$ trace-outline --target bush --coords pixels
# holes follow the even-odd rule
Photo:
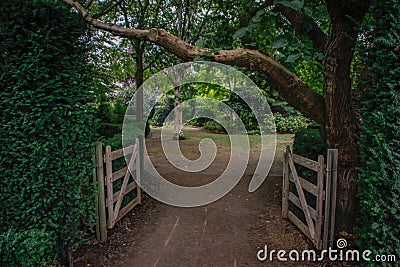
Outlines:
[[[327,149],[326,135],[324,134],[324,130],[322,126],[312,124],[305,128],[300,130],[295,134],[293,146],[293,153],[297,154],[302,156],[313,160],[317,160],[319,155],[326,155]]]
[[[208,131],[215,132],[226,133],[225,129],[222,126],[222,125],[217,122],[213,120],[209,120],[211,121],[208,121],[204,124],[203,129]]]
[[[50,251],[54,251],[55,248],[54,237],[48,233],[34,229],[18,232],[12,229],[0,235],[0,266],[17,267],[46,266],[48,266],[55,261],[55,256],[48,253]]]
[[[367,63],[373,75],[372,82],[363,93],[364,104],[361,110],[362,132],[359,143],[362,166],[359,171],[359,177],[357,181],[358,191],[358,196],[360,200],[360,217],[356,231],[360,238],[359,247],[370,250],[375,254],[394,254],[397,258],[397,262],[400,258],[400,177],[400,90],[400,69],[399,65],[400,21],[398,14],[400,13],[400,2],[393,0],[374,1],[372,6],[374,31],[368,40]],[[367,266],[395,266],[394,262],[374,262]]]
[[[43,1],[17,0],[5,0],[0,2],[2,17],[0,21],[0,38],[2,42],[0,49],[0,66],[2,75],[0,81],[0,118],[1,122],[0,139],[2,146],[0,153],[0,171],[2,175],[0,183],[0,233],[5,232],[12,228],[21,233],[34,229],[51,233],[54,243],[46,253],[44,259],[55,256],[65,262],[67,253],[84,241],[83,231],[92,229],[95,214],[94,209],[92,175],[92,144],[96,130],[92,105],[93,95],[91,84],[93,77],[92,69],[87,58],[89,36],[87,36],[84,21],[65,4],[50,4]],[[40,247],[31,246],[32,253],[40,253]],[[15,251],[16,255],[23,255],[23,251]]]
[[[300,114],[297,114],[283,115],[280,113],[275,113],[273,114],[268,114],[265,119],[264,122],[266,125],[268,129],[272,129],[273,125],[274,122],[275,124],[276,132],[279,133],[295,133],[300,130],[306,128],[307,128],[307,126],[310,122],[310,120]]]

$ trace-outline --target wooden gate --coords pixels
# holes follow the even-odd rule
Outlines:
[[[106,186],[107,192],[106,203],[108,215],[108,222],[107,224],[110,229],[114,227],[116,222],[120,220],[125,215],[137,205],[141,203],[141,192],[137,182],[139,182],[140,172],[140,161],[138,153],[139,139],[136,139],[135,144],[131,146],[121,149],[115,151],[111,151],[111,146],[106,146],[104,158],[106,173]],[[112,161],[124,156],[129,157],[129,162],[126,167],[113,172]],[[124,196],[131,192],[131,191],[136,189],[136,197],[124,206],[122,207]],[[114,183],[121,179],[123,178],[121,187],[118,191],[114,192]],[[135,176],[135,180],[129,182],[131,174]]]
[[[289,145],[286,150],[283,168],[282,212],[283,218],[287,218],[301,230],[313,243],[317,249],[325,249],[332,244],[334,232],[336,197],[336,188],[337,174],[336,170],[337,164],[337,149],[328,149],[327,165],[325,167],[324,158],[321,154],[317,162],[301,156],[291,153]],[[316,183],[313,183],[299,176],[295,164],[301,165],[307,169],[316,172]],[[290,203],[298,207],[304,215],[305,221],[300,219],[290,208]],[[311,206],[307,201],[304,190],[316,198],[315,205]],[[290,190],[290,183],[295,185],[294,190]],[[293,191],[298,192],[296,194],[291,191]]]

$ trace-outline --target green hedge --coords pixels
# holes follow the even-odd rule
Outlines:
[[[359,144],[362,166],[359,172],[359,178],[357,182],[361,216],[359,220],[359,227],[355,230],[360,237],[359,245],[363,249],[372,250],[374,254],[394,254],[400,261],[400,119],[400,53],[399,49],[400,41],[400,3],[395,0],[386,0],[384,1],[374,1],[372,5],[372,23],[368,28],[374,29],[368,40],[366,55],[368,55],[367,63],[373,75],[372,85],[363,94],[364,104],[361,110],[362,124],[362,133]],[[362,266],[395,266],[393,262],[371,262]]]
[[[2,14],[0,24],[0,66],[1,70],[0,89],[0,118],[1,122],[0,139],[2,146],[0,153],[0,233],[4,234],[12,228],[19,233],[37,229],[41,232],[29,232],[32,238],[43,238],[50,240],[55,246],[49,246],[42,259],[55,257],[62,262],[66,261],[67,252],[84,241],[83,232],[92,229],[94,216],[92,173],[92,144],[96,130],[94,123],[91,83],[94,77],[87,57],[89,36],[87,36],[85,23],[63,3],[52,4],[42,1],[20,0],[2,0],[0,4]],[[32,253],[42,254],[40,246],[31,246]],[[23,251],[15,251],[16,258],[24,255]],[[15,250],[23,248],[15,242]],[[42,231],[46,233],[44,237]]]
[[[0,235],[0,266],[14,267],[27,266],[46,266],[54,263],[56,258],[54,254],[48,253],[55,250],[55,245],[52,241],[52,237],[48,233],[34,229],[21,232],[17,232],[11,228],[8,231]]]

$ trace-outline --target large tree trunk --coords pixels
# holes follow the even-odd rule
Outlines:
[[[328,8],[331,18],[331,24],[329,36],[325,50],[325,58],[323,64],[324,68],[325,88],[324,95],[327,118],[326,128],[329,148],[337,148],[339,152],[338,181],[337,196],[336,231],[344,230],[351,231],[357,217],[359,209],[354,180],[357,175],[357,166],[359,166],[359,155],[356,137],[358,126],[357,120],[352,102],[350,69],[358,33],[358,28],[356,23],[361,21],[366,11],[368,5],[368,1],[360,1],[356,4],[346,1],[328,1]]]

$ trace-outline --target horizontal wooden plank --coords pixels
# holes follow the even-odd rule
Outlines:
[[[319,195],[318,194],[318,186],[308,181],[301,177],[298,177],[302,188],[303,188],[315,196]],[[293,176],[290,176],[289,180],[292,182],[294,182],[294,180]]]
[[[127,185],[125,193],[122,195],[124,196],[126,195],[134,189],[135,189],[137,185],[136,184],[135,182],[132,182]],[[114,203],[118,201],[120,192],[122,190],[120,190],[115,193],[114,193],[113,197],[113,201]]]
[[[125,167],[121,169],[112,173],[112,182],[114,182],[125,176],[126,172],[128,169],[128,167]]]
[[[313,241],[312,236],[311,238],[310,232],[308,226],[307,226],[298,218],[290,211],[288,213],[288,219],[300,229],[309,239]]]
[[[318,170],[319,163],[315,161],[309,159],[295,154],[291,154],[292,158],[294,162],[295,163],[303,166],[307,168],[317,172]]]
[[[301,204],[299,198],[291,192],[289,192],[289,200],[299,208],[302,210]],[[311,216],[315,221],[317,217],[317,213],[315,209],[308,205],[307,206],[308,208]]]
[[[115,222],[119,221],[119,220],[135,207],[136,205],[140,204],[140,199],[137,197],[133,200],[120,210],[120,211],[117,218],[116,217]]]
[[[135,146],[136,145],[130,145],[132,146],[128,146],[128,147],[117,150],[111,152],[111,160],[114,160],[122,157],[123,155],[124,157],[124,150],[126,154],[127,155],[131,154]]]

